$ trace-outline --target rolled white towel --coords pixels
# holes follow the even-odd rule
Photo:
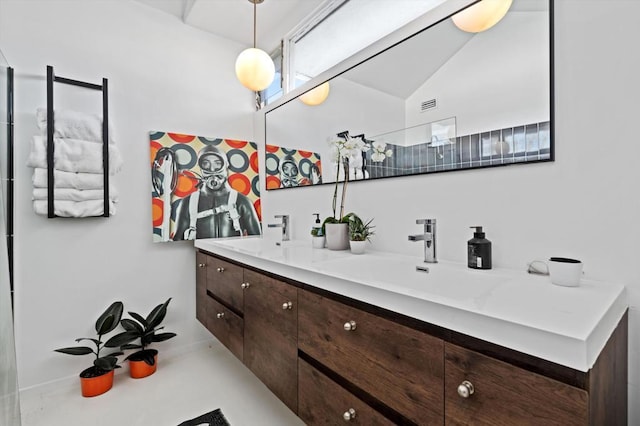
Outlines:
[[[104,204],[102,200],[92,200],[77,202],[66,200],[55,200],[54,205],[54,212],[57,216],[64,217],[78,217],[101,216],[104,211]],[[33,205],[35,213],[41,215],[48,215],[48,205],[46,200],[34,200]],[[110,201],[109,206],[110,215],[116,215],[115,201]]]
[[[103,200],[104,192],[102,189],[97,189],[81,190],[69,188],[54,188],[54,200],[65,200],[78,202],[92,200]],[[48,200],[48,188],[33,188],[33,200]],[[109,192],[109,198],[114,201],[117,201],[119,197],[117,191],[114,190]]]
[[[80,190],[103,189],[103,173],[79,173],[54,170],[54,188],[71,188]],[[35,168],[32,178],[33,188],[48,188],[47,177],[47,169],[43,168]],[[109,188],[111,193],[116,190],[110,180]]]
[[[102,144],[74,139],[66,139],[54,138],[54,169],[69,172],[96,173],[103,173],[102,152]],[[32,139],[31,150],[27,162],[27,166],[35,168],[47,168],[47,139],[40,136],[34,136]],[[111,176],[116,173],[122,168],[122,159],[120,152],[116,146],[109,145],[109,168]]]
[[[73,111],[69,110],[54,110],[54,137],[85,140],[95,142],[102,142],[102,117],[99,115]],[[47,135],[47,108],[38,108],[36,112],[36,119],[38,127],[41,131],[43,136]],[[114,141],[112,127],[113,126],[109,125],[109,143],[113,145]]]

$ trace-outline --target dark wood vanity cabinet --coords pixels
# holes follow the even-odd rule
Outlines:
[[[413,422],[428,424],[443,424],[443,380],[444,376],[443,341],[410,328],[380,317],[304,290],[299,290],[299,349],[364,392]]]
[[[505,425],[556,425],[560,426],[589,425],[589,396],[587,391],[522,369],[506,363],[446,342],[445,347],[445,416],[447,425],[484,425],[488,426]]]
[[[249,285],[244,294],[244,363],[259,379],[293,411],[297,413],[298,403],[297,358],[298,318],[298,295],[295,287],[253,271],[245,270],[244,279]]]
[[[198,252],[197,257],[196,312],[198,320],[204,324],[210,332],[253,372],[261,381],[293,411],[297,413],[297,315],[298,309],[297,288],[230,262]]]
[[[333,425],[348,421],[352,424],[369,425],[405,424],[410,425],[562,425],[621,426],[627,424],[627,356],[628,322],[627,313],[623,316],[592,369],[586,373],[434,326],[297,282],[199,252],[197,256],[196,314],[199,320],[292,410],[308,425]]]

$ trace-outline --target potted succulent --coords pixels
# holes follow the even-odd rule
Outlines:
[[[128,312],[133,319],[129,319],[125,318],[120,321],[125,331],[115,336],[105,344],[110,347],[120,347],[121,350],[137,349],[139,350],[129,355],[124,359],[129,361],[130,375],[133,378],[141,378],[146,377],[154,373],[157,367],[157,357],[158,351],[155,349],[148,349],[148,345],[152,343],[165,341],[176,336],[176,334],[167,332],[156,333],[164,328],[159,326],[165,318],[168,306],[171,299],[170,297],[166,302],[158,305],[148,314],[146,318],[134,312]],[[130,343],[138,339],[139,343]]]
[[[312,247],[315,248],[324,248],[325,242],[325,238],[324,233],[322,227],[315,227],[311,229],[312,241]]]
[[[56,352],[72,355],[81,355],[94,354],[95,358],[92,366],[87,368],[80,373],[81,389],[83,397],[93,397],[107,392],[113,386],[114,369],[121,367],[117,363],[117,356],[122,355],[124,352],[112,352],[106,355],[100,352],[107,346],[108,341],[103,343],[103,336],[114,330],[120,322],[123,310],[123,306],[122,302],[118,301],[111,304],[100,316],[95,324],[95,328],[98,338],[78,338],[75,342],[90,341],[95,345],[95,349],[88,346],[78,346],[55,349]]]
[[[374,235],[374,225],[372,225],[373,219],[371,219],[365,222],[355,214],[351,214],[349,225],[349,241],[351,252],[355,254],[364,254],[366,242],[370,241],[370,237]]]

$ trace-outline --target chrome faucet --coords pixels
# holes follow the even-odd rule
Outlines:
[[[282,241],[289,241],[290,239],[289,226],[289,215],[276,215],[273,217],[277,218],[281,218],[283,222],[276,224],[268,224],[268,228],[282,228]]]
[[[424,263],[437,263],[436,248],[436,219],[417,219],[415,224],[424,224],[424,230],[423,234],[409,235],[408,238],[411,241],[424,241]]]

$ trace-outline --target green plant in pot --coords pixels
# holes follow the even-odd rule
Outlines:
[[[133,319],[122,319],[120,322],[125,331],[115,336],[105,344],[110,347],[120,347],[121,350],[126,350],[139,349],[129,355],[124,359],[129,361],[130,371],[131,378],[141,378],[152,374],[156,371],[158,350],[147,348],[152,343],[163,342],[176,336],[175,333],[167,332],[157,333],[165,328],[160,326],[166,315],[171,298],[165,302],[158,305],[148,314],[146,318],[139,314],[134,312],[127,312]],[[137,339],[139,343],[132,343]]]
[[[364,222],[360,217],[355,214],[351,214],[349,222],[349,237],[351,252],[357,254],[363,254],[366,242],[370,242],[370,238],[375,234],[374,228],[376,226],[372,225],[373,219]]]
[[[106,347],[110,347],[107,343],[102,341],[103,337],[112,331],[119,325],[123,310],[123,306],[122,302],[118,301],[113,303],[100,315],[95,324],[97,339],[85,337],[76,339],[76,342],[87,341],[92,342],[96,349],[88,346],[78,346],[55,349],[56,352],[72,355],[84,355],[93,354],[95,358],[92,366],[87,368],[80,373],[82,395],[86,397],[90,397],[99,395],[109,390],[113,384],[114,369],[119,368],[117,356],[122,355],[124,352],[118,351],[105,354],[101,351]]]

